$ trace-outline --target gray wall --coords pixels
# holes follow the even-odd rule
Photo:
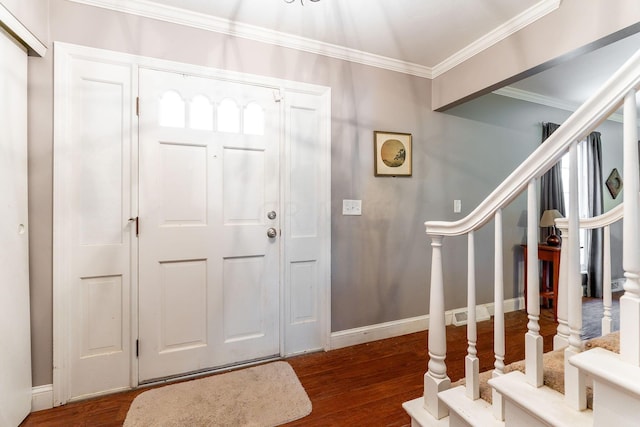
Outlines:
[[[514,126],[507,120],[502,123],[431,111],[431,81],[366,66],[143,18],[126,15],[62,0],[50,0],[50,40],[67,42],[123,52],[330,86],[332,91],[332,330],[336,331],[427,314],[431,250],[423,226],[424,220],[454,220],[466,215],[539,144],[539,132],[536,123],[549,117],[527,117],[522,125]],[[31,275],[33,371],[34,386],[52,383],[52,297],[53,55],[43,58],[29,58],[29,147]],[[413,133],[413,176],[409,178],[377,178],[373,176],[373,158],[372,136],[374,129]],[[525,234],[521,219],[526,206],[521,196],[504,211],[506,299],[517,296],[520,285],[519,246]],[[461,238],[445,239],[446,309],[466,306],[466,241]],[[492,301],[493,225],[489,224],[477,234],[479,303]],[[343,217],[341,213],[342,199],[363,199],[362,217]],[[462,214],[453,214],[453,199],[462,199]]]
[[[540,143],[541,133],[541,122],[552,122],[561,124],[570,116],[571,112],[492,94],[488,94],[460,106],[450,109],[448,113],[456,116],[511,129],[530,135]],[[613,168],[617,168],[620,174],[624,172],[622,155],[623,145],[623,131],[622,124],[614,121],[605,121],[596,130],[601,133],[602,146],[603,178],[605,182]],[[611,226],[612,274],[613,279],[624,277],[622,266],[622,220]],[[614,200],[603,182],[604,212],[608,211],[624,201],[624,189]]]

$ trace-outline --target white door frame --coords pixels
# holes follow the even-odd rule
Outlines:
[[[282,356],[312,350],[330,348],[330,308],[331,188],[331,89],[327,87],[243,73],[234,72],[70,44],[55,41],[54,74],[54,229],[53,278],[53,324],[54,360],[53,383],[54,407],[74,399],[69,394],[69,369],[68,338],[70,318],[66,309],[69,303],[70,279],[67,269],[70,254],[66,249],[65,230],[72,226],[64,216],[65,198],[64,170],[71,162],[71,155],[64,150],[65,139],[69,131],[69,122],[64,113],[70,101],[68,79],[74,58],[131,65],[131,88],[135,98],[138,92],[138,69],[142,67],[277,88],[284,100],[295,99],[295,94],[311,95],[317,97],[317,109],[320,135],[318,139],[320,145],[315,152],[320,166],[318,171],[319,181],[317,206],[320,262],[317,273],[318,319],[322,343],[317,348],[288,350],[286,332],[284,324],[289,302],[285,298],[289,293],[287,278],[290,267],[287,262],[286,243],[281,244],[280,329],[280,351]],[[132,342],[130,348],[135,349],[135,341],[138,336],[138,282],[137,239],[132,237],[130,330]],[[137,126],[133,124],[131,150],[132,183],[131,194],[132,209],[137,211],[138,141]],[[281,152],[281,183],[287,182],[292,161],[291,154],[282,143]],[[283,125],[281,141],[289,141],[287,109],[296,106],[289,102],[281,103]],[[280,211],[284,214],[291,209],[289,187],[281,185]],[[130,388],[138,387],[138,365],[136,356],[133,350],[131,356]],[[282,235],[288,237],[291,226],[283,214]],[[134,114],[132,123],[139,122]]]

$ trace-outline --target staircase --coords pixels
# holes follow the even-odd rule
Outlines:
[[[432,253],[428,349],[428,369],[424,376],[424,396],[402,404],[412,419],[412,426],[637,426],[640,421],[640,171],[638,151],[638,117],[636,95],[640,85],[640,51],[638,51],[584,104],[468,216],[456,222],[430,221],[425,223],[427,235],[431,238]],[[570,208],[566,219],[555,220],[563,235],[558,303],[558,328],[553,348],[564,353],[564,394],[543,385],[543,342],[539,330],[540,302],[537,286],[529,286],[527,292],[528,330],[524,336],[525,346],[524,373],[519,371],[505,373],[504,304],[502,209],[521,193],[527,190],[527,283],[538,283],[538,231],[537,180],[566,153],[570,153]],[[476,307],[475,262],[474,233],[493,219],[495,227],[494,300],[494,369],[488,382],[492,389],[492,404],[480,399],[480,378],[477,354],[476,309],[467,309],[468,354],[465,359],[465,386],[452,387],[447,372],[444,285],[442,250],[446,237],[466,235],[468,239],[468,308]],[[611,294],[608,226],[623,217],[623,265],[626,281],[620,303],[620,353],[598,348],[584,350],[580,335],[582,324],[581,310],[582,290],[579,260],[579,228],[605,228],[605,244],[603,333],[611,329]],[[578,220],[577,143],[621,106],[624,108],[624,205],[596,218]],[[593,409],[587,409],[587,385],[593,389]]]

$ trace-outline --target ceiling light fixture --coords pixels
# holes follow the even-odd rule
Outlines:
[[[291,3],[295,2],[297,0],[284,0],[285,2],[290,4]],[[308,0],[312,2],[317,2],[321,0]],[[301,5],[305,6],[304,5],[304,0],[299,0],[301,1]]]

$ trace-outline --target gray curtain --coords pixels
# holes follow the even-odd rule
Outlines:
[[[565,205],[564,201],[562,177],[560,164],[558,163],[541,177],[541,197],[539,219],[545,210],[556,209],[565,217]],[[560,125],[553,123],[542,123],[542,141],[543,143],[554,131],[558,129]],[[550,232],[549,228],[541,228],[541,242],[545,242]]]
[[[589,206],[589,214],[591,218],[603,214],[603,187],[602,164],[601,133],[597,132],[592,132],[585,140],[588,182],[587,182]],[[587,257],[587,296],[591,297],[602,298],[603,266],[603,229],[599,228],[590,231],[588,235],[590,242]]]

